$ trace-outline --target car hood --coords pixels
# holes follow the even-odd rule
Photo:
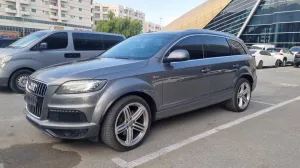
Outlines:
[[[20,52],[21,50],[21,48],[0,48],[0,58],[7,55],[12,56],[15,54]]]
[[[36,72],[29,77],[46,83],[49,85],[59,85],[67,81],[73,80],[92,79],[100,77],[106,75],[110,74],[129,70],[134,69],[138,69],[146,66],[148,61],[146,60],[130,60],[122,59],[104,58],[99,59],[93,59],[77,61],[69,63],[65,63],[56,65],[42,69]]]

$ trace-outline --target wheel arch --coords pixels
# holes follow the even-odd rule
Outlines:
[[[27,67],[22,67],[20,68],[19,68],[15,70],[10,74],[8,82],[8,87],[10,84],[10,82],[13,75],[14,74],[18,71],[23,70],[28,70],[33,72],[37,71],[35,69]]]

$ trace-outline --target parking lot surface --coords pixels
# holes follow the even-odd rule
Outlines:
[[[199,167],[258,167],[262,168],[273,167],[300,167],[300,124],[299,120],[300,114],[298,109],[300,101],[300,70],[292,67],[284,68],[270,68],[259,70],[257,89],[253,92],[252,101],[247,111],[243,113],[235,113],[225,110],[219,105],[213,106],[159,121],[154,123],[150,134],[142,146],[132,151],[123,153],[117,152],[109,148],[102,143],[98,143],[87,141],[63,141],[49,137],[32,126],[27,122],[22,112],[24,105],[23,96],[11,92],[6,89],[0,89],[0,168],[15,168],[62,167],[66,168],[107,167]]]

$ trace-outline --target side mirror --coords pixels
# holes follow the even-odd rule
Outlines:
[[[41,43],[39,46],[39,50],[46,50],[48,48],[48,44],[44,42],[45,43]]]
[[[190,56],[188,51],[186,50],[176,50],[172,52],[171,52],[169,56],[165,58],[163,62],[166,63],[175,62],[186,61],[190,59]]]

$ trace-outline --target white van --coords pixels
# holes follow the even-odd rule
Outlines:
[[[253,45],[252,45],[251,49],[264,50],[266,50],[270,48],[275,48],[275,45],[269,44],[255,44]]]
[[[126,39],[123,35],[106,33],[88,32],[81,31],[61,30],[57,31],[51,30],[43,30],[31,34],[0,50],[0,86],[9,86],[13,91],[21,93],[25,91],[25,86],[27,81],[27,77],[34,72],[42,68],[56,64],[91,58],[99,55],[108,49]]]

